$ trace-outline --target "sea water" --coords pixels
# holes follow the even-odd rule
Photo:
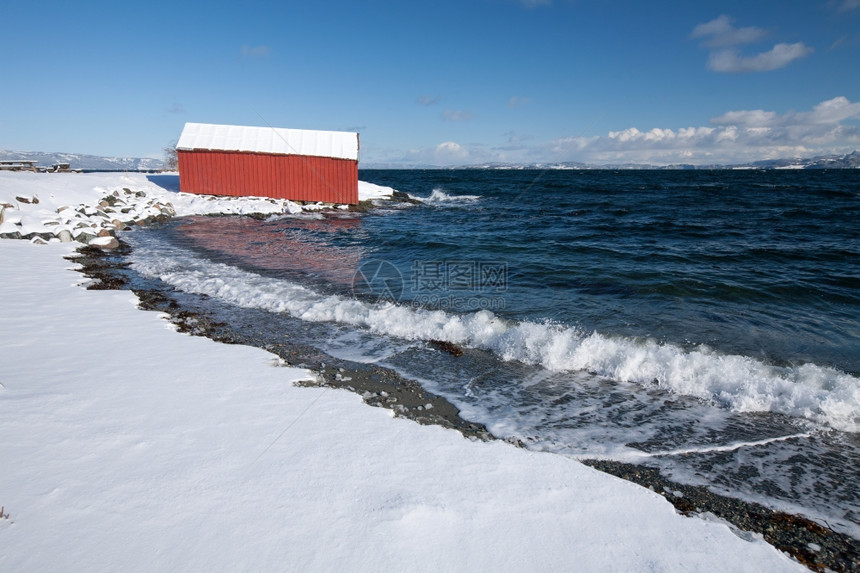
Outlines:
[[[270,328],[343,359],[376,363],[417,381],[456,404],[465,418],[485,424],[496,436],[517,438],[532,448],[580,458],[605,458],[654,465],[670,478],[811,517],[860,538],[860,171],[743,171],[392,170],[361,172],[360,179],[406,192],[421,203],[389,202],[367,213],[343,212],[258,219],[238,217],[191,217],[132,235],[134,270],[182,291],[207,296],[238,309],[264,310]],[[462,347],[463,356],[448,355],[429,342],[442,340]]]

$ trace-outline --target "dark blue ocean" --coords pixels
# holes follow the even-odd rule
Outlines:
[[[614,459],[657,466],[667,477],[809,516],[860,538],[860,222],[860,170],[749,171],[364,170],[360,180],[392,188],[421,202],[383,202],[368,212],[343,211],[259,220],[245,217],[183,218],[163,228],[131,233],[136,271],[186,292],[208,296],[241,309],[265,310],[272,329],[289,327],[291,336],[339,358],[379,364],[417,381],[459,406],[465,418],[485,424],[496,436],[522,440],[530,448],[576,457]],[[460,358],[440,351],[430,340],[448,341],[464,349]]]

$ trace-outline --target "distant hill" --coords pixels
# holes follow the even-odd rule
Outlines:
[[[615,169],[619,170],[656,169],[667,170],[712,169],[849,169],[860,168],[860,152],[855,151],[845,155],[836,155],[818,156],[810,158],[795,158],[758,161],[744,164],[720,164],[698,165],[687,164],[657,165],[628,163],[622,164],[586,164],[575,162],[521,164],[495,164],[480,166],[471,166],[471,168],[502,169]]]
[[[91,155],[54,152],[42,152],[7,150],[0,150],[0,160],[21,160],[36,161],[39,166],[50,166],[57,163],[69,163],[71,168],[76,169],[102,171],[151,171],[163,169],[163,159],[123,157],[106,157]]]
[[[756,162],[751,165],[761,168],[779,168],[794,167],[799,165],[806,169],[831,169],[860,168],[860,152],[856,151],[849,154],[841,156],[835,155],[821,156],[808,159],[794,160],[778,160],[767,162]]]
[[[684,164],[660,165],[633,163],[609,164],[589,164],[576,162],[495,163],[475,164],[452,167],[442,167],[434,165],[409,165],[383,164],[379,163],[362,165],[362,169],[468,169],[513,170],[531,169],[536,170],[606,170],[678,170],[711,169],[849,169],[860,168],[860,150],[844,155],[830,155],[807,158],[794,158],[766,160],[742,164],[708,164],[702,165]]]

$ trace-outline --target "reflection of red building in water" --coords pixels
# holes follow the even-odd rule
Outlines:
[[[275,128],[187,123],[176,146],[178,158],[181,191],[202,194],[241,196],[259,196],[302,201],[353,204],[358,203],[358,134],[353,132],[318,131]]]
[[[364,250],[359,246],[335,245],[329,238],[338,232],[352,230],[360,224],[360,220],[331,218],[323,220],[286,219],[269,221],[261,221],[250,218],[191,217],[177,230],[196,246],[234,258],[254,267],[271,271],[296,271],[318,277],[336,285],[349,286],[364,255]]]

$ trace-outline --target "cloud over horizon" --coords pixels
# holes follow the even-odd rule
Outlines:
[[[696,126],[677,129],[658,128],[642,131],[635,127],[609,132],[606,136],[561,138],[549,143],[547,150],[557,157],[577,158],[587,161],[618,161],[672,163],[744,163],[750,160],[852,151],[860,144],[860,102],[852,102],[842,95],[819,103],[811,111],[779,113],[762,110],[733,110],[712,118],[707,126]]]
[[[548,141],[538,141],[532,136],[509,132],[500,135],[505,142],[495,147],[479,144],[464,145],[453,141],[445,141],[434,146],[413,149],[405,156],[394,158],[373,157],[370,162],[391,162],[403,165],[471,165],[494,162],[509,163],[552,163],[570,161],[597,164],[626,163],[646,163],[661,165],[685,163],[696,164],[741,164],[759,160],[848,153],[860,148],[860,102],[853,102],[842,95],[820,102],[808,111],[790,111],[782,114],[762,109],[732,110],[711,118],[706,125],[672,128],[655,127],[647,130],[630,127],[598,136],[581,136],[563,137]]]

